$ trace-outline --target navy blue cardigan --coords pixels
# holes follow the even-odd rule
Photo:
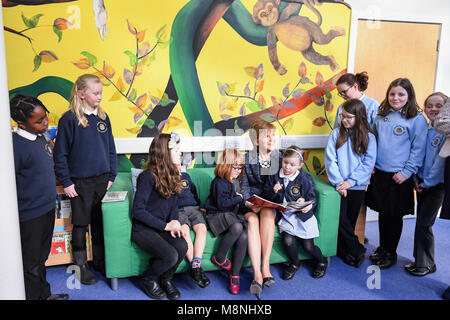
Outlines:
[[[235,188],[233,184],[227,180],[217,177],[215,177],[211,183],[210,190],[210,194],[207,199],[205,203],[205,208],[207,211],[207,213],[224,212],[230,212],[234,211],[237,206],[244,201],[242,197],[236,194]]]
[[[285,197],[287,202],[296,201],[301,197],[305,199],[305,201],[309,201],[313,200],[314,202],[312,209],[306,213],[299,212],[299,217],[302,221],[306,221],[313,216],[313,211],[317,204],[314,184],[311,176],[303,170],[300,170],[296,178],[286,186],[284,184],[284,179],[279,176],[279,174],[269,176],[264,187],[263,197],[275,203],[283,203]],[[273,186],[278,182],[284,186],[276,194],[273,190]]]

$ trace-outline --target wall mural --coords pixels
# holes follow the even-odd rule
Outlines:
[[[66,111],[73,82],[83,73],[93,73],[101,78],[104,86],[102,106],[110,117],[115,138],[151,137],[161,132],[177,131],[181,136],[193,136],[195,121],[201,121],[201,134],[214,127],[223,134],[230,129],[246,131],[253,120],[259,117],[276,124],[280,135],[328,134],[333,124],[337,105],[343,101],[337,94],[335,84],[338,77],[346,72],[351,8],[346,2],[338,0],[178,0],[155,1],[135,0],[127,2],[106,0],[2,0],[9,90],[11,97],[18,93],[39,97],[50,111],[50,125],[55,127],[61,115]],[[307,154],[307,164],[311,172],[324,174],[322,150],[310,150]],[[121,166],[139,166],[146,155],[121,156]]]

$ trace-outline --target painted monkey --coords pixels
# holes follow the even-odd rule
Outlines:
[[[329,65],[332,71],[335,71],[340,67],[332,55],[324,56],[315,51],[312,45],[313,42],[321,45],[330,43],[335,37],[345,35],[345,29],[341,27],[335,26],[325,35],[318,24],[323,20],[317,9],[313,10],[318,17],[318,23],[312,22],[309,18],[300,16],[290,16],[299,9],[301,2],[310,7],[319,2],[316,0],[296,0],[297,4],[292,1],[280,12],[279,11],[280,0],[258,0],[253,9],[253,23],[268,26],[267,42],[269,54],[269,58],[276,71],[281,75],[285,74],[287,71],[284,65],[280,64],[277,53],[277,39],[287,47],[293,50],[301,52],[305,59],[317,65]]]

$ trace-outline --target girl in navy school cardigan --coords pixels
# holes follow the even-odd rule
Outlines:
[[[205,204],[206,214],[206,219],[212,232],[215,237],[221,235],[221,241],[218,249],[211,259],[213,263],[226,270],[230,270],[230,276],[229,289],[232,294],[240,294],[240,272],[247,250],[248,239],[247,230],[247,224],[240,206],[244,202],[242,194],[239,193],[240,189],[240,180],[243,175],[243,156],[238,150],[233,148],[224,150],[221,160],[216,166],[215,171],[216,176],[211,183],[210,190],[210,194]],[[232,262],[225,257],[233,245],[235,245],[233,253]]]
[[[357,99],[350,99],[343,104],[341,116],[342,120],[340,126],[331,132],[325,151],[324,158],[326,171],[330,182],[341,195],[340,215],[339,221],[337,255],[346,263],[357,268],[363,263],[366,249],[360,242],[355,233],[355,228],[359,212],[364,200],[366,187],[369,183],[376,159],[376,140],[368,123],[366,109],[364,103]]]
[[[302,170],[303,164],[303,151],[296,146],[289,146],[283,154],[282,167],[278,173],[269,177],[265,183],[264,194],[265,198],[273,202],[279,203],[295,201],[297,202],[312,201],[314,202],[299,211],[280,213],[281,218],[278,222],[279,229],[282,236],[284,248],[289,258],[290,262],[283,272],[282,279],[289,280],[293,278],[296,272],[300,267],[300,262],[298,258],[298,250],[296,244],[296,239],[299,239],[303,249],[312,256],[316,264],[312,277],[316,278],[320,278],[324,276],[328,265],[326,258],[322,255],[321,249],[314,244],[314,238],[319,237],[318,222],[314,215],[313,211],[316,206],[316,197],[313,182],[311,176]]]
[[[33,97],[27,97],[18,94],[10,102],[11,117],[18,123],[18,131],[12,135],[14,152],[14,157],[20,228],[25,290],[26,300],[68,300],[68,294],[51,294],[49,284],[46,280],[45,263],[50,253],[55,217],[56,182],[54,170],[52,142],[45,135],[49,124],[47,115],[48,111],[41,101]]]
[[[373,210],[379,212],[379,225],[380,245],[369,258],[382,269],[389,268],[397,262],[397,256],[396,252],[403,228],[403,215],[414,214],[414,175],[423,163],[425,152],[426,134],[428,125],[417,104],[413,86],[407,78],[399,78],[391,82],[387,90],[385,99],[381,104],[376,118],[373,125],[373,130],[377,139],[377,157],[375,165],[375,172],[372,176],[366,195],[366,204]]]
[[[152,256],[140,282],[141,287],[148,296],[154,299],[162,299],[166,297],[172,300],[178,299],[181,295],[172,282],[173,275],[187,253],[187,243],[183,236],[181,226],[179,221],[178,202],[177,198],[182,188],[181,178],[177,167],[172,159],[180,158],[181,154],[178,145],[179,137],[167,134],[159,134],[153,140],[149,149],[148,159],[144,171],[137,177],[137,188],[133,204],[132,239],[140,247]]]
[[[94,268],[104,274],[105,272],[103,222],[102,218],[101,201],[107,191],[111,186],[117,174],[117,157],[111,125],[109,118],[100,105],[102,98],[102,83],[97,76],[90,74],[83,74],[76,80],[72,89],[70,101],[70,110],[64,113],[58,124],[58,132],[56,138],[54,155],[56,176],[64,188],[64,193],[70,198],[72,213],[72,256],[75,265],[79,267],[80,282],[87,285],[95,284],[98,280],[94,274],[90,271],[87,263],[86,238],[87,226],[91,224],[93,259]]]

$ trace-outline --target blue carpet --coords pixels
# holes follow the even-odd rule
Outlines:
[[[406,219],[398,250],[398,263],[389,269],[379,271],[379,283],[374,280],[377,275],[370,267],[371,263],[367,258],[378,246],[378,222],[370,222],[366,223],[366,236],[370,241],[366,244],[366,259],[360,268],[356,269],[343,263],[339,258],[335,257],[330,258],[331,263],[324,278],[318,279],[311,278],[312,268],[308,261],[303,262],[302,266],[293,279],[288,281],[281,280],[283,264],[272,265],[272,273],[276,280],[275,284],[268,288],[263,289],[262,300],[269,300],[441,300],[442,293],[450,284],[450,250],[448,250],[450,242],[450,220],[437,219],[434,228],[437,272],[423,277],[413,277],[404,270],[404,265],[413,260],[413,239],[415,219]],[[68,265],[47,267],[47,278],[51,286],[53,293],[68,293],[71,300],[150,300],[139,288],[137,277],[126,279],[119,279],[119,289],[115,291],[111,290],[108,281],[98,273],[99,282],[91,286],[82,285],[78,288],[72,288],[71,274],[66,272]],[[252,280],[252,268],[244,268],[241,274],[241,292],[238,296],[230,294],[228,290],[228,275],[223,271],[213,271],[207,273],[212,282],[207,288],[201,289],[194,284],[187,274],[176,274],[173,281],[182,294],[180,300],[256,300],[248,289]]]

